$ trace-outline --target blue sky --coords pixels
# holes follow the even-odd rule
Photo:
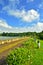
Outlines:
[[[43,0],[0,0],[0,32],[18,32],[16,33],[21,32],[39,32],[43,31]]]

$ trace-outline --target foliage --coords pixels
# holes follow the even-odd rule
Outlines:
[[[8,55],[7,60],[8,65],[28,65],[30,60],[31,54],[30,56],[30,51],[26,48],[18,48],[14,50],[9,54],[11,55]]]
[[[8,65],[43,65],[43,41],[41,40],[40,39],[41,46],[38,50],[37,45],[35,42],[33,38],[32,38],[30,39],[26,42],[23,42],[22,47],[20,48],[18,48],[14,50],[8,55],[7,60]]]
[[[43,41],[43,30],[42,32],[38,34],[39,39],[42,39]]]
[[[40,43],[41,45],[39,49],[37,49],[37,47],[36,48],[34,47],[34,57],[32,58],[32,62],[34,62],[31,65],[43,65],[43,41],[42,40],[40,40]],[[35,46],[36,46],[36,45]]]
[[[10,54],[8,55],[8,57],[7,57],[7,63],[8,65],[29,65],[32,62],[32,58],[33,57],[32,54],[34,54],[32,53],[33,51],[32,51],[33,49],[32,49],[31,44],[28,43],[28,41],[31,43],[32,41],[31,42],[29,40],[26,42],[23,43],[23,46],[20,47],[20,48],[15,49],[15,50],[11,51]],[[32,49],[32,50],[31,49]]]
[[[39,33],[35,32],[29,32],[17,33],[6,33],[4,32],[0,34],[0,36],[20,36],[18,37],[27,36],[31,36],[31,37],[43,39],[43,31]]]

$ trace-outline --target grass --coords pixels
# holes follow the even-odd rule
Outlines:
[[[37,43],[32,39],[29,40],[25,43],[29,43],[29,46],[27,45],[31,52],[33,57],[32,58],[32,63],[29,65],[43,65],[43,40],[39,40],[40,42],[40,48],[37,48]]]
[[[29,42],[28,44],[28,40],[26,43],[26,41],[21,45],[24,45],[11,51],[7,58],[7,64],[10,65],[28,65],[30,62],[30,57],[32,57],[32,55],[30,51],[29,49],[28,51]]]
[[[40,42],[40,46],[41,44],[40,48],[37,48],[37,44],[34,42],[35,41],[31,39],[29,40],[26,42],[25,41],[25,45],[27,43],[30,45],[27,45],[32,54],[33,58],[32,56],[32,64],[30,61],[30,65],[43,65],[43,40],[39,40]]]
[[[43,40],[40,40],[40,44],[41,44],[40,48],[37,48],[37,45],[35,41],[33,41],[35,40],[31,38],[27,41],[22,43],[24,44],[21,45],[24,45],[20,48],[24,48],[23,47],[28,49],[29,50],[31,55],[33,55],[31,57],[28,65],[43,65]],[[26,60],[25,62],[27,62]],[[25,50],[25,52],[26,52],[26,51]],[[11,53],[12,55],[12,52]],[[19,60],[19,57],[18,58]],[[10,60],[9,59],[9,61],[10,61]],[[18,62],[19,62],[19,61],[18,60]],[[10,64],[9,63],[9,65],[10,65]],[[17,64],[16,63],[16,65],[17,65]],[[22,64],[21,63],[21,65],[22,65]],[[23,63],[23,65],[24,65],[24,64]]]
[[[32,59],[32,63],[33,61],[32,65],[43,65],[43,41],[41,40],[40,39],[41,46],[38,50],[37,46],[36,49],[34,46],[34,57]],[[35,45],[36,47],[36,44]]]

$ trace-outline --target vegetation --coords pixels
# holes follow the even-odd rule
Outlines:
[[[10,65],[43,65],[43,48],[42,44],[43,46],[43,41],[41,40],[40,39],[41,47],[39,48],[37,48],[37,45],[33,38],[29,39],[28,41],[24,42],[23,43],[21,47],[14,50],[10,52],[7,58],[7,64]]]
[[[40,41],[41,45],[40,49],[37,49],[36,44],[35,43],[34,52],[34,57],[32,59],[32,63],[33,61],[32,65],[43,65],[43,41],[41,39]],[[36,47],[36,48],[35,49],[35,47]]]
[[[6,33],[4,32],[0,34],[0,36],[20,36],[18,37],[26,36],[30,36],[31,37],[28,41],[24,42],[23,43],[21,47],[19,48],[17,48],[10,52],[6,60],[7,64],[8,65],[43,65],[43,31],[39,33],[34,32],[30,32],[24,33],[26,32],[22,33]],[[36,40],[38,40],[39,38],[39,40],[41,44],[41,46],[39,50],[37,47]]]
[[[4,33],[6,32],[0,33],[0,36],[19,36],[20,37],[25,36],[29,36],[38,38],[43,40],[43,31],[39,33],[34,32],[30,32],[18,33]]]
[[[18,48],[16,49],[9,54],[11,55],[8,55],[7,60],[8,65],[28,65],[30,60],[30,53],[28,49],[26,48]]]
[[[42,39],[43,41],[43,31],[38,34],[39,39]]]
[[[30,64],[32,56],[31,52],[27,46],[29,46],[28,41],[24,43],[26,43],[25,45],[23,42],[22,46],[23,45],[22,47],[16,49],[11,52],[10,53],[7,58],[7,64],[10,65],[26,65]]]

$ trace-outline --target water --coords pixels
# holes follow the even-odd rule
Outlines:
[[[0,36],[0,40],[7,40],[12,39],[17,37],[12,37]]]

